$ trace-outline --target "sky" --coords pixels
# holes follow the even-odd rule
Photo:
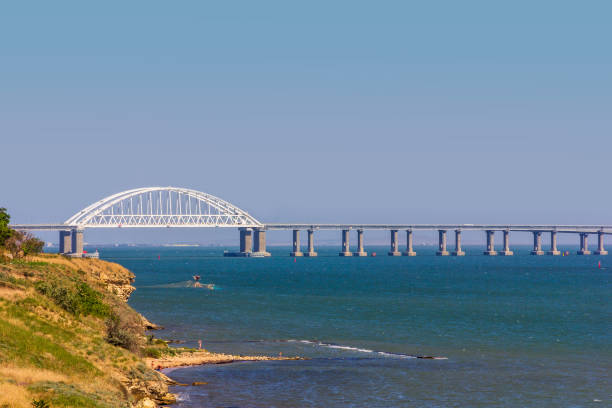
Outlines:
[[[82,2],[3,1],[0,10],[0,205],[8,208],[15,223],[61,222],[91,203],[116,192],[137,187],[168,185],[192,188],[224,198],[264,222],[447,223],[505,223],[612,224],[609,160],[612,149],[612,24],[612,3],[605,1],[306,1],[180,1]],[[89,237],[110,241],[169,239],[164,231],[144,236],[139,232],[115,231]],[[234,237],[235,231],[217,235],[206,232],[186,232],[188,240]]]

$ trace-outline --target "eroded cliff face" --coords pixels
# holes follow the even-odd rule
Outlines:
[[[131,294],[136,289],[132,284],[135,279],[135,275],[123,266],[117,264],[95,259],[86,259],[88,260],[74,259],[75,264],[83,263],[80,269],[84,271],[93,278],[106,285],[107,290],[126,302]]]
[[[109,292],[115,294],[117,297],[126,302],[131,294],[136,288],[132,285],[135,279],[135,275],[126,268],[118,264],[91,258],[86,259],[70,258],[43,256],[37,257],[32,257],[32,260],[62,265],[74,270],[82,271],[90,280],[99,282],[103,284]]]

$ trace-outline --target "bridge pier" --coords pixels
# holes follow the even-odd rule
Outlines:
[[[401,252],[399,252],[398,247],[398,230],[391,230],[390,233],[390,241],[391,239],[390,246],[390,250],[388,253],[389,256],[401,256]]]
[[[531,251],[531,255],[535,255],[537,256],[544,255],[544,251],[542,249],[541,237],[542,233],[541,231],[534,231],[533,234],[533,240],[534,238],[533,245],[533,250]]]
[[[509,245],[509,230],[504,230],[503,233],[503,250],[499,252],[500,257],[501,256],[512,256],[514,252],[510,250]]]
[[[601,230],[599,233],[598,231],[598,249],[593,253],[596,255],[608,255],[608,250],[607,252],[604,248],[604,234]]]
[[[439,249],[436,253],[437,256],[448,256],[449,252],[447,251],[446,242],[446,230],[439,230]]]
[[[59,254],[67,254],[72,252],[71,249],[72,248],[71,243],[71,232],[67,230],[63,230],[59,231]]]
[[[268,257],[272,255],[266,250],[266,230],[259,228],[254,229],[254,245],[253,256],[262,257]]]
[[[240,247],[239,256],[250,256],[252,249],[252,230],[249,228],[240,228]]]
[[[407,239],[406,244],[406,249],[407,250],[402,253],[403,256],[416,256],[416,252],[413,249],[413,231],[409,228],[406,232]]]
[[[551,233],[550,239],[551,237],[550,246],[550,251],[547,252],[548,255],[556,256],[560,255],[560,251],[557,248],[557,232],[555,231],[551,231],[550,235]]]
[[[486,251],[485,250],[483,254],[489,256],[494,256],[498,255],[497,251],[495,251],[494,244],[494,235],[495,231],[491,230],[487,230],[486,233],[487,240],[487,244]]]
[[[455,233],[455,249],[452,253],[453,256],[465,256],[465,252],[463,250],[462,252],[461,241],[461,230],[456,228]]]
[[[586,233],[580,233],[580,250],[576,253],[579,255],[590,255],[591,253],[592,252],[588,250],[588,234]]]
[[[308,229],[308,252],[304,253],[305,258],[306,257],[316,257],[318,253],[314,251],[314,230],[312,229]]]
[[[367,252],[364,250],[363,233],[364,233],[363,229],[358,229],[357,232],[358,240],[357,251],[353,253],[353,256],[364,257],[362,256],[367,256]]]
[[[346,229],[342,231],[342,252],[339,253],[339,256],[349,257],[353,255],[351,251],[350,253],[349,234],[350,230]]]
[[[302,257],[303,253],[301,252],[300,237],[300,230],[294,229],[293,232],[293,250],[290,254],[290,256],[295,257]]]
[[[74,257],[82,257],[83,253],[83,229],[73,229],[71,232],[71,250],[70,255]]]

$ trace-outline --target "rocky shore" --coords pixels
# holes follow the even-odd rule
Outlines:
[[[147,365],[155,369],[160,369],[209,364],[224,364],[242,361],[272,361],[295,360],[303,360],[299,357],[287,357],[279,356],[275,357],[267,356],[251,356],[235,355],[220,353],[214,353],[203,350],[189,352],[185,352],[178,355],[158,358],[145,358]]]

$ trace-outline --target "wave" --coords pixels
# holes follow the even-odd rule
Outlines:
[[[192,280],[183,281],[171,283],[143,286],[140,288],[200,288],[212,290],[219,290],[219,287],[214,284],[210,283],[202,283],[196,282]]]
[[[316,346],[334,349],[344,350],[378,355],[386,357],[394,358],[413,359],[434,359],[438,360],[447,359],[446,357],[442,357],[421,355],[414,355],[381,351],[374,350],[363,348],[345,345],[336,344],[332,343],[325,343],[320,341],[310,340],[298,340],[291,339],[285,341],[287,342],[309,344]]]

